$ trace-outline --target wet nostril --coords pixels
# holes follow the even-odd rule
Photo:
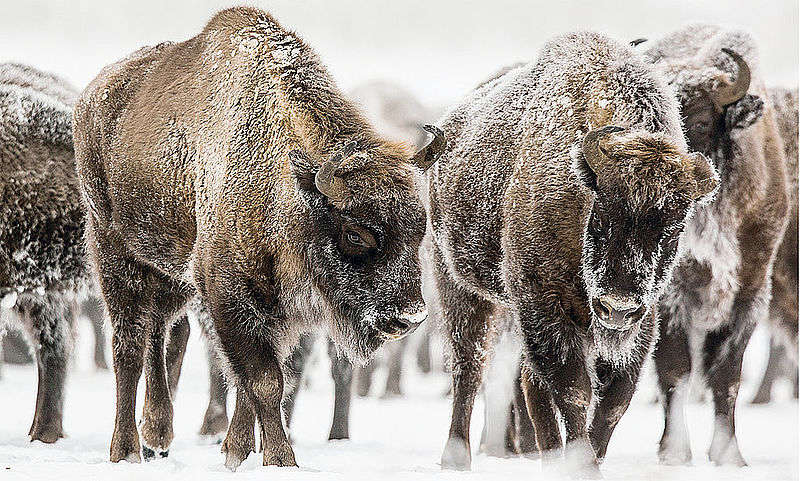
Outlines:
[[[645,307],[643,304],[633,309],[630,309],[625,312],[625,318],[633,321],[637,321],[641,319],[645,312]]]

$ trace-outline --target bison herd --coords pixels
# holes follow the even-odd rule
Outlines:
[[[615,427],[626,412],[645,360],[654,358],[664,411],[664,430],[657,455],[664,464],[686,464],[693,458],[682,407],[692,372],[700,372],[714,403],[714,431],[707,457],[717,465],[746,465],[736,438],[734,414],[745,348],[757,323],[771,323],[790,360],[796,363],[798,326],[797,187],[798,90],[768,89],[759,71],[757,45],[747,33],[712,25],[690,25],[658,39],[622,42],[588,31],[551,38],[534,61],[504,67],[463,97],[433,125],[422,125],[430,113],[391,84],[378,83],[344,95],[311,47],[264,11],[241,7],[218,12],[198,35],[184,42],[145,47],[108,66],[80,93],[56,76],[19,64],[0,64],[0,323],[20,328],[33,346],[40,380],[30,438],[51,444],[62,437],[63,390],[75,318],[84,311],[110,326],[117,398],[110,461],[167,457],[172,439],[173,399],[189,334],[189,315],[197,320],[209,345],[210,399],[201,434],[222,435],[226,466],[234,470],[261,443],[264,465],[295,466],[295,456],[287,434],[297,380],[319,329],[328,337],[337,396],[331,439],[345,437],[354,363],[366,362],[385,342],[390,353],[421,325],[426,336],[437,319],[448,340],[453,399],[450,432],[442,457],[442,468],[471,468],[470,417],[480,386],[498,374],[484,370],[499,336],[514,335],[524,346],[510,373],[514,449],[563,460],[573,476],[597,476]],[[135,423],[136,389],[143,371],[146,383],[141,423]],[[229,424],[225,403],[228,385],[236,389],[236,405]]]

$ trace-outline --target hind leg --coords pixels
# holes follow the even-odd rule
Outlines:
[[[19,302],[18,307],[25,319],[26,329],[34,342],[38,373],[38,386],[35,416],[29,432],[31,441],[36,440],[46,443],[52,443],[63,437],[62,420],[63,416],[64,390],[69,348],[71,341],[72,310],[68,306],[52,299],[38,299]]]
[[[168,374],[168,381],[170,397],[174,401],[180,376],[186,348],[190,334],[190,327],[187,315],[183,315],[172,324],[169,333],[166,350],[166,363]]]
[[[528,412],[525,397],[522,386],[524,384],[522,371],[520,368],[514,387],[514,400],[513,404],[514,414],[516,421],[517,437],[519,453],[530,458],[536,458],[540,455],[536,442],[536,438],[535,429],[530,416]]]
[[[303,378],[303,374],[306,367],[306,363],[311,356],[316,338],[314,334],[307,334],[302,337],[289,358],[286,361],[286,375],[290,382],[287,383],[282,402],[286,426],[289,428],[291,424],[297,395]]]
[[[223,376],[219,360],[216,353],[210,345],[207,348],[207,359],[209,370],[209,401],[199,433],[202,436],[217,437],[222,435],[228,427],[227,404],[227,396],[228,392],[227,385]]]
[[[538,450],[543,458],[554,458],[560,456],[563,445],[560,429],[557,421],[555,408],[551,394],[527,368],[523,368],[521,376],[521,384],[529,417],[531,421]]]
[[[776,342],[774,338],[771,338],[767,364],[756,394],[751,401],[751,404],[765,404],[771,401],[773,385],[780,373],[784,359],[783,348]]]
[[[106,341],[105,333],[103,328],[104,322],[103,307],[102,309],[101,300],[91,295],[81,303],[81,313],[88,318],[92,326],[94,335],[94,362],[97,369],[108,370],[108,364],[105,351]]]
[[[167,383],[164,356],[164,332],[167,322],[186,300],[187,294],[177,290],[174,284],[150,267],[140,263],[124,250],[124,243],[111,232],[102,232],[90,237],[89,247],[97,264],[101,288],[110,318],[112,330],[112,347],[116,385],[116,407],[115,424],[110,451],[110,461],[117,461],[141,462],[140,443],[135,421],[136,390],[147,355],[147,392],[143,423],[146,446],[165,452],[172,437],[172,410]]]

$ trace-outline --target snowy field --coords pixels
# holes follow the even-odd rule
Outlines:
[[[327,371],[327,359],[317,350],[318,361],[307,376],[309,387],[299,394],[292,434],[299,468],[262,467],[260,455],[251,455],[235,474],[225,469],[218,445],[205,443],[196,435],[207,403],[207,376],[204,349],[194,325],[175,407],[175,438],[168,458],[136,465],[126,463],[110,464],[108,457],[115,403],[113,373],[96,371],[91,363],[89,327],[84,323],[73,369],[68,380],[64,425],[67,436],[54,445],[29,442],[26,434],[32,418],[36,388],[36,373],[33,366],[4,366],[4,376],[0,383],[0,480],[56,479],[175,480],[217,479],[230,481],[251,479],[290,480],[467,480],[556,479],[558,474],[536,462],[522,458],[498,459],[474,453],[472,473],[442,472],[438,463],[449,426],[450,400],[443,395],[450,379],[443,373],[424,376],[413,371],[404,379],[405,398],[383,401],[376,396],[353,400],[350,441],[327,442],[327,435],[330,425],[333,387]],[[789,399],[789,385],[776,386],[775,403],[758,408],[747,404],[763,366],[767,340],[759,330],[753,341],[746,360],[745,380],[737,412],[740,447],[750,466],[742,469],[713,467],[703,456],[711,437],[711,405],[692,404],[687,410],[696,465],[689,467],[667,467],[656,464],[656,445],[662,429],[661,407],[650,402],[654,394],[652,380],[645,379],[632,405],[614,433],[602,471],[606,480],[774,480],[798,478],[798,403]],[[481,400],[476,404],[472,427],[473,454],[477,446],[483,421]],[[142,382],[137,412],[141,413],[143,399]],[[380,370],[373,391],[380,387]]]

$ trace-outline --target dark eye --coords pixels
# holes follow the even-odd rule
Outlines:
[[[376,251],[378,246],[375,238],[369,230],[363,227],[355,225],[347,225],[342,227],[341,235],[339,244],[341,249],[345,255],[354,258],[362,258]]]
[[[348,230],[345,234],[346,240],[352,245],[358,247],[367,248],[369,247],[360,234],[352,230]]]

